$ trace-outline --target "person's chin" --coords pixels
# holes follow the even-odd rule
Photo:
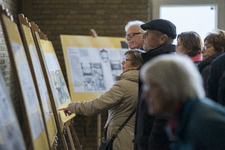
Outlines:
[[[144,43],[143,48],[144,50],[148,51],[149,47],[148,49],[147,47]]]
[[[205,60],[207,57],[208,56],[204,56],[203,55],[202,60]]]
[[[148,111],[149,115],[155,115],[159,114],[159,110],[155,108],[155,107],[150,104],[148,104]]]
[[[154,109],[150,104],[148,101],[148,113],[151,115],[155,114],[154,113]]]
[[[153,110],[148,109],[148,114],[153,116],[157,116],[162,115],[162,112],[158,112],[157,110],[151,109]]]
[[[134,47],[134,43],[129,43],[128,45],[130,49],[133,49]]]

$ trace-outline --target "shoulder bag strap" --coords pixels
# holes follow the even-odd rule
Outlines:
[[[136,111],[136,108],[131,114],[125,121],[118,129],[116,133],[115,134],[114,133],[112,137],[106,146],[105,149],[107,149],[108,145],[114,141],[114,140],[117,136],[117,135],[127,123],[129,121]]]

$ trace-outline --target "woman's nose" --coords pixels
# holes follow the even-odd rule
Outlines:
[[[201,50],[201,53],[204,53],[205,51],[204,46]]]

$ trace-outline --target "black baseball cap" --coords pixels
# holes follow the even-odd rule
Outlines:
[[[144,30],[148,29],[149,30],[156,30],[161,32],[165,34],[169,37],[173,39],[177,38],[176,37],[176,26],[171,22],[167,20],[163,19],[157,19],[153,20],[141,25],[141,28]]]

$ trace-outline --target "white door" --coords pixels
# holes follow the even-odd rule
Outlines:
[[[175,24],[177,28],[177,34],[178,34],[185,31],[195,31],[200,34],[200,35],[203,41],[205,37],[208,32],[212,32],[213,30],[218,28],[224,30],[225,30],[225,18],[223,14],[225,14],[225,1],[223,0],[170,0],[152,0],[151,7],[152,18],[150,19],[155,19],[160,18],[169,20]]]
[[[177,29],[177,34],[180,34],[181,32],[188,31],[194,31],[198,33],[201,37],[203,41],[208,32],[212,32],[217,28],[216,13],[216,5],[208,5],[200,6],[192,5],[193,6],[176,5],[170,6],[172,5],[161,5],[160,8],[160,16],[159,18],[163,19],[167,19],[174,23],[176,25]]]

